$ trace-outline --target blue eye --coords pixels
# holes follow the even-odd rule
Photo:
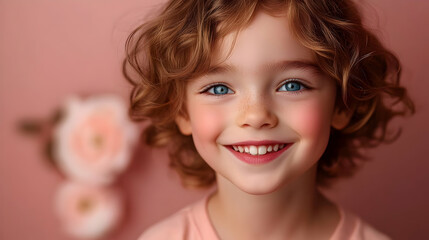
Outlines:
[[[290,81],[285,83],[277,90],[282,91],[299,91],[305,89],[305,86],[301,83],[297,81]]]
[[[220,84],[212,86],[206,90],[205,91],[211,94],[216,95],[221,95],[230,94],[234,92],[229,88],[226,86],[222,84]]]

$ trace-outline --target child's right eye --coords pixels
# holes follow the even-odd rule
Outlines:
[[[234,93],[230,88],[222,84],[217,84],[209,87],[202,91],[204,93],[208,93],[212,95],[221,95],[230,94]]]

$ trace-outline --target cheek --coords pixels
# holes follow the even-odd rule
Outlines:
[[[290,113],[290,124],[295,131],[302,137],[308,139],[316,140],[324,137],[329,135],[331,116],[331,110],[327,109],[324,104],[316,101],[311,101],[300,104],[302,103],[296,105]]]
[[[292,129],[299,135],[302,148],[298,154],[302,157],[306,159],[318,160],[326,149],[329,139],[331,113],[323,103],[315,101],[308,102],[297,104],[299,106],[293,107],[294,111],[290,112],[289,124]]]
[[[210,108],[202,107],[195,107],[190,114],[192,129],[192,133],[195,144],[197,148],[203,148],[206,144],[215,142],[217,138],[221,133],[225,122],[225,111],[211,107]]]

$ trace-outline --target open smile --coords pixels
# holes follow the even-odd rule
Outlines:
[[[294,143],[284,143],[264,141],[260,142],[255,142],[249,141],[251,142],[244,142],[236,143],[232,145],[227,145],[226,148],[232,152],[238,159],[246,163],[251,164],[262,164],[270,162],[274,160],[278,157],[290,147]]]
[[[243,153],[247,153],[253,155],[264,155],[271,152],[276,152],[282,149],[287,145],[285,144],[276,144],[274,145],[266,145],[256,146],[252,145],[248,146],[232,145],[232,148],[237,152]]]

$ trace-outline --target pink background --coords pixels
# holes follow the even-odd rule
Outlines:
[[[122,77],[120,65],[122,60],[125,39],[137,22],[160,7],[159,1],[137,0],[120,1],[106,0],[0,0],[0,239],[71,239],[64,235],[53,211],[53,198],[62,178],[46,164],[41,154],[41,143],[16,133],[16,122],[26,117],[47,117],[67,95],[78,93],[83,94],[113,92],[126,97],[130,88]],[[376,227],[397,239],[425,239],[429,233],[427,225],[429,194],[429,157],[429,149],[424,139],[429,133],[428,88],[427,72],[429,61],[429,33],[427,29],[429,2],[422,0],[365,0],[364,5],[368,25],[377,29],[377,33],[400,58],[403,64],[403,82],[408,88],[417,106],[417,114],[411,118],[394,122],[404,126],[401,138],[391,145],[385,145],[371,152],[374,161],[367,163],[355,178],[342,181],[327,193],[332,199],[361,216]],[[167,159],[164,151],[143,147],[129,171],[119,179],[119,184],[128,198],[125,222],[108,239],[135,239],[149,225],[208,193],[185,190],[181,187],[176,174],[167,168]]]

